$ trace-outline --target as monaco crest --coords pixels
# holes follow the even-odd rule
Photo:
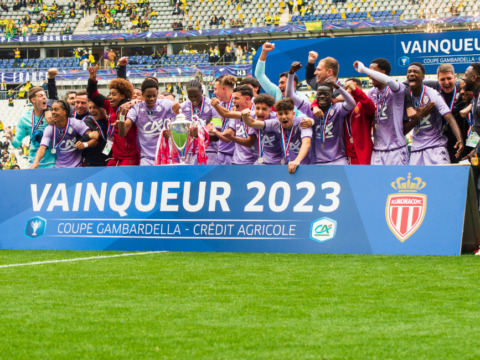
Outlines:
[[[425,216],[427,201],[427,196],[416,192],[424,188],[426,184],[421,178],[417,177],[411,180],[411,173],[409,173],[406,182],[404,178],[400,177],[390,185],[399,193],[389,195],[387,199],[386,210],[386,218],[388,226],[394,235],[402,242],[414,234],[421,225]]]

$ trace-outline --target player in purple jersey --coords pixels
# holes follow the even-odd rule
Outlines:
[[[70,106],[66,101],[58,100],[52,104],[52,117],[54,124],[47,127],[42,138],[41,144],[34,161],[30,168],[38,168],[40,161],[44,155],[47,148],[52,144],[51,152],[56,154],[55,168],[61,168],[82,167],[82,151],[78,149],[76,137],[88,134],[90,139],[98,139],[99,134],[95,131],[91,132],[87,126],[80,120],[73,118],[67,118],[70,114]]]
[[[204,96],[203,92],[202,85],[198,80],[191,80],[186,86],[188,100],[187,100],[181,104],[181,111],[186,117],[191,122],[194,115],[203,120],[208,124],[212,121],[220,125],[221,121],[220,116],[212,105],[210,99]],[[207,157],[207,165],[216,165],[217,163],[218,141],[210,141],[208,146],[205,150]],[[194,165],[198,164],[198,159],[191,150],[188,154],[191,154],[189,163]],[[195,127],[190,136],[197,137],[197,130]],[[197,151],[197,148],[192,151]]]
[[[423,65],[414,61],[409,66],[407,72],[407,79],[410,89],[414,107],[417,111],[410,121],[404,124],[404,133],[408,133],[410,130],[414,129],[410,161],[410,165],[428,165],[449,164],[450,160],[446,147],[447,139],[443,132],[443,118],[448,122],[457,140],[455,147],[457,150],[456,157],[458,158],[462,154],[464,146],[462,136],[459,128],[448,106],[438,92],[424,85],[423,81],[425,77],[425,69]]]
[[[312,128],[302,128],[300,125],[302,118],[294,116],[294,102],[289,97],[276,102],[275,107],[277,118],[263,121],[253,119],[248,109],[243,110],[242,115],[242,120],[248,125],[257,129],[265,130],[265,134],[273,135],[280,138],[281,148],[274,155],[275,148],[267,150],[272,153],[270,157],[273,161],[280,156],[280,163],[284,164],[288,163],[288,170],[292,175],[300,164],[309,164],[308,155],[311,143],[312,132]]]
[[[249,134],[255,133],[257,139],[255,148],[258,157],[254,164],[257,165],[277,165],[281,164],[282,156],[281,152],[280,133],[278,132],[272,132],[266,133],[263,128],[258,129],[254,128],[249,125],[254,118],[257,121],[263,122],[270,119],[276,119],[276,113],[271,109],[275,103],[275,99],[273,96],[266,94],[260,94],[254,98],[254,111],[250,113],[250,117],[245,122],[249,128]]]
[[[256,134],[254,131],[250,131],[240,119],[231,118],[227,127],[222,133],[214,128],[212,129],[213,133],[223,142],[227,143],[231,141],[235,144],[232,164],[239,165],[253,164],[256,159],[256,152],[254,146],[256,138]],[[234,89],[232,97],[236,112],[246,110],[252,112],[253,104],[251,100],[253,96],[253,92],[251,86],[243,85]],[[220,106],[219,109],[221,111]]]
[[[237,81],[236,77],[229,75],[222,75],[214,82],[214,91],[216,98],[212,98],[211,104],[218,112],[217,106],[221,106],[229,110],[233,110],[233,89]],[[220,165],[226,165],[231,164],[235,147],[235,143],[231,142],[226,142],[220,141],[218,144],[218,148],[217,163]],[[230,119],[223,117],[221,126],[216,126],[216,130],[224,131],[228,126]],[[209,134],[211,141],[217,139],[215,134],[213,131]]]
[[[120,137],[124,137],[135,123],[137,127],[137,144],[139,148],[141,157],[140,166],[149,165],[154,165],[157,141],[162,131],[169,125],[165,123],[165,119],[171,118],[180,112],[180,103],[165,99],[158,99],[158,85],[153,79],[146,79],[142,84],[142,94],[145,100],[135,105],[126,113],[125,109],[121,109],[120,120],[126,115],[126,121],[118,120],[117,125]]]
[[[405,85],[396,81],[389,76],[391,69],[390,63],[385,59],[381,58],[373,59],[368,69],[359,61],[355,61],[354,66],[358,72],[367,74],[370,78],[374,87],[369,93],[369,95],[376,107],[373,132],[374,140],[371,162],[372,165],[408,165],[408,152],[405,138],[403,130],[404,108],[405,92]]]
[[[291,66],[288,77],[287,90],[287,95],[291,96],[295,103],[295,106],[303,113],[314,120],[314,159],[311,159],[311,163],[327,165],[348,165],[348,160],[345,149],[344,123],[344,119],[350,111],[354,109],[356,105],[355,101],[351,95],[337,84],[332,78],[327,78],[326,82],[318,85],[316,98],[318,105],[325,116],[319,117],[315,117],[311,108],[310,102],[304,101],[294,93],[293,84],[293,80],[294,72],[298,71],[302,66],[299,62],[294,62]],[[332,103],[334,87],[342,95],[344,102]]]

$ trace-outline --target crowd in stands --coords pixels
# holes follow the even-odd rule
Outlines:
[[[158,15],[157,11],[149,5],[149,0],[132,0],[128,2],[125,0],[115,0],[113,5],[100,4],[97,8],[97,14],[94,20],[95,27],[99,30],[117,30],[126,29],[137,32],[149,32],[150,22],[156,19]],[[129,17],[127,23],[122,22],[118,14],[125,14]]]
[[[67,5],[58,5],[55,0],[49,5],[40,0],[16,0],[13,4],[2,1],[0,5],[2,12],[0,19],[0,31],[8,38],[19,35],[24,36],[44,34],[48,26],[52,24],[64,24],[59,27],[60,34],[72,34],[73,30],[71,24],[77,24],[71,20],[77,18],[77,11],[83,11],[86,7],[85,0],[83,0],[78,4],[72,1]],[[91,7],[94,6],[92,0]]]
[[[0,170],[9,170],[20,169],[17,159],[17,155],[14,150],[10,145],[10,142],[5,137],[5,132],[15,134],[16,129],[9,126],[4,130],[4,124],[0,119]],[[26,151],[25,155],[28,155],[28,148],[24,147],[21,151]]]

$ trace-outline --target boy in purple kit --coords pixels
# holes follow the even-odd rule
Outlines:
[[[226,143],[232,141],[234,144],[234,151],[232,160],[232,164],[241,165],[253,164],[256,159],[256,152],[254,146],[256,138],[256,134],[255,131],[248,131],[250,130],[241,120],[237,119],[231,118],[226,129],[222,132],[212,129],[215,135],[222,141]],[[253,96],[253,89],[245,84],[234,89],[232,95],[233,103],[235,106],[235,110],[240,112],[244,110],[252,111],[253,105],[251,100]]]
[[[186,116],[187,120],[192,121],[193,114],[205,121],[206,125],[213,119],[220,121],[220,116],[212,105],[210,99],[204,96],[203,93],[202,84],[197,80],[191,80],[186,86],[188,100],[187,100],[181,104],[181,112]],[[216,165],[217,163],[218,141],[210,141],[208,146],[205,150],[207,157],[207,165]],[[198,164],[198,160],[195,155],[191,160],[191,164]]]
[[[371,165],[408,165],[408,153],[403,128],[405,85],[396,81],[388,76],[391,70],[391,64],[385,59],[379,58],[372,61],[369,68],[366,68],[362,62],[355,61],[354,66],[357,72],[367,74],[370,78],[374,87],[368,94],[376,106],[376,110],[374,122],[374,140]]]
[[[257,165],[277,165],[281,164],[282,157],[281,153],[280,132],[271,132],[267,133],[263,128],[255,128],[250,125],[255,120],[259,122],[263,122],[270,119],[276,119],[276,113],[272,111],[275,101],[273,96],[266,94],[258,94],[254,100],[254,112],[244,121],[249,127],[249,135],[254,131],[256,136],[256,144],[255,148],[258,157],[254,164]]]
[[[311,144],[312,132],[312,128],[302,128],[300,125],[302,118],[294,116],[294,102],[289,97],[276,102],[275,107],[277,118],[263,121],[253,119],[248,109],[242,110],[242,119],[247,125],[257,129],[263,129],[266,134],[280,138],[281,146],[276,155],[271,154],[273,159],[280,157],[280,164],[284,164],[288,163],[288,170],[292,175],[300,164],[309,164],[308,152]]]
[[[211,105],[215,107],[218,112],[217,105],[225,108],[229,111],[233,109],[233,89],[237,81],[236,77],[229,75],[223,75],[216,79],[214,86],[214,93],[216,97],[211,100]],[[218,144],[218,150],[217,163],[220,165],[226,165],[231,164],[235,146],[234,142],[226,142],[220,141]],[[227,129],[230,119],[226,118],[222,118],[222,127],[216,127],[216,130],[221,130],[221,133]],[[209,134],[212,141],[216,140],[216,136],[214,130]]]
[[[299,70],[302,66],[299,62],[294,62],[291,66],[288,77],[287,90],[287,95],[291,96],[297,108],[305,115],[314,119],[314,149],[315,159],[311,159],[311,163],[326,165],[348,165],[348,160],[345,149],[344,120],[350,111],[354,109],[356,105],[355,101],[351,95],[337,84],[332,78],[327,78],[325,83],[318,84],[316,99],[320,108],[325,116],[316,118],[311,109],[311,105],[308,101],[304,101],[294,93],[293,84],[293,77],[295,72]],[[342,95],[345,101],[343,102],[332,103],[334,87]]]
[[[164,120],[175,116],[180,110],[180,103],[165,99],[158,99],[158,83],[151,79],[146,79],[142,84],[142,93],[145,101],[135,105],[126,113],[125,108],[122,108],[120,118],[117,123],[119,136],[124,138],[134,123],[137,127],[137,144],[139,148],[141,157],[140,166],[150,165],[154,165],[157,141],[163,129],[168,127]],[[128,117],[125,121],[125,115]]]
[[[56,100],[52,106],[52,117],[54,124],[50,125],[46,128],[41,141],[40,146],[33,163],[29,168],[37,168],[49,145],[52,144],[51,152],[56,155],[55,168],[69,168],[82,166],[82,151],[77,148],[76,143],[76,137],[88,134],[91,139],[98,139],[98,132],[91,132],[88,127],[83,121],[72,118],[67,118],[70,114],[70,107],[68,103],[62,100]]]
[[[448,122],[457,140],[455,147],[457,150],[456,157],[458,158],[462,154],[464,145],[461,133],[457,123],[452,114],[448,106],[438,92],[431,88],[424,85],[425,69],[423,65],[414,61],[409,66],[407,72],[407,80],[410,87],[414,108],[417,110],[416,115],[412,116],[410,121],[404,124],[404,133],[408,133],[410,130],[414,129],[410,161],[410,165],[427,165],[450,164],[449,154],[446,148],[447,139],[443,132],[443,118]]]

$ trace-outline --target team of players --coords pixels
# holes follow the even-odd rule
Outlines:
[[[180,112],[189,120],[196,118],[204,121],[207,144],[205,151],[208,164],[286,164],[292,174],[300,164],[324,164],[427,165],[446,164],[474,156],[475,150],[467,154],[464,145],[475,149],[479,140],[474,131],[469,131],[480,113],[478,106],[478,92],[480,85],[480,64],[474,63],[469,67],[462,83],[457,82],[453,65],[441,65],[438,70],[438,82],[424,82],[425,70],[422,64],[413,63],[408,66],[406,83],[398,82],[389,77],[391,67],[386,59],[373,59],[368,67],[358,61],[353,65],[358,72],[369,76],[374,87],[367,95],[361,90],[361,82],[355,78],[348,79],[343,88],[337,81],[339,66],[335,59],[328,57],[320,60],[315,68],[318,53],[310,52],[306,69],[307,80],[317,92],[313,102],[296,92],[297,78],[295,73],[301,68],[301,64],[294,61],[289,71],[281,74],[278,85],[273,84],[265,75],[267,54],[274,49],[274,44],[265,43],[255,73],[257,79],[247,78],[239,86],[235,77],[228,75],[220,76],[214,83],[215,98],[211,100],[203,94],[202,84],[195,80],[187,84],[188,100],[179,105],[169,94],[160,94],[157,79],[147,77],[139,90],[125,79],[127,59],[121,59],[117,78],[110,82],[108,99],[97,91],[96,69],[91,67],[87,90],[78,92],[70,104],[56,99],[48,112],[48,100],[43,89],[36,87],[31,89],[28,96],[34,106],[19,119],[17,135],[11,140],[12,146],[19,146],[25,136],[31,138],[30,167],[54,167],[154,165],[159,137],[169,138],[168,126]],[[200,152],[197,145],[188,149],[187,162],[195,165]],[[413,130],[411,154],[408,153],[405,134]],[[55,87],[55,71],[49,73],[49,87]],[[198,137],[198,130],[192,128],[191,137]],[[257,94],[261,85],[267,94]]]

